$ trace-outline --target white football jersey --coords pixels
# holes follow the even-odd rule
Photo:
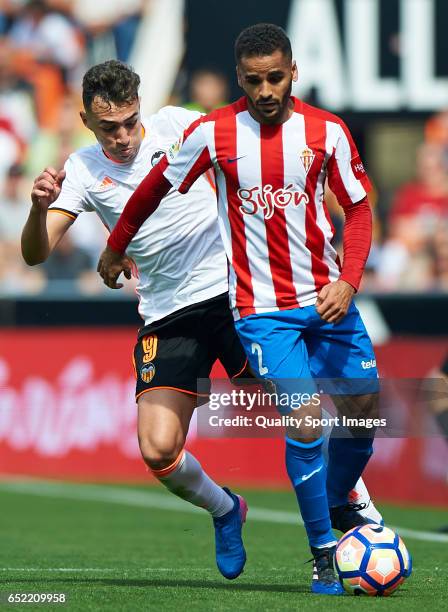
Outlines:
[[[181,308],[222,294],[228,290],[226,260],[217,223],[216,193],[204,175],[196,182],[187,195],[181,195],[174,189],[167,194],[158,210],[144,223],[128,247],[127,253],[135,262],[138,272],[139,312],[146,324],[160,319]],[[50,209],[76,218],[81,212],[96,212],[109,231],[115,226],[125,205],[133,192],[150,170],[190,124],[199,117],[199,113],[176,107],[167,106],[143,122],[145,133],[138,155],[133,161],[127,164],[114,162],[106,156],[98,143],[81,149],[70,155],[65,165],[66,175],[60,195]]]

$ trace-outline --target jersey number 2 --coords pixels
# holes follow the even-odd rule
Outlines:
[[[252,343],[251,347],[252,351],[252,354],[257,354],[258,360],[258,367],[260,375],[264,375],[268,373],[268,368],[262,364],[262,350],[261,346],[257,343]]]

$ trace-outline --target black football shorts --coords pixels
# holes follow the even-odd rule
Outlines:
[[[164,388],[177,390],[194,395],[207,396],[210,386],[209,381],[206,388],[202,385],[198,393],[198,379],[208,379],[214,362],[219,358],[229,377],[246,376],[247,358],[234,327],[233,319],[229,307],[228,294],[226,293],[181,309],[156,322],[150,324],[140,329],[134,351],[134,364],[136,379],[136,399],[150,390]]]

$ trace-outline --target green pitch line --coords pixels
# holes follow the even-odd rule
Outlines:
[[[249,516],[243,533],[249,559],[244,574],[235,581],[225,581],[215,568],[212,524],[204,511],[184,511],[188,506],[172,497],[161,488],[78,485],[30,481],[0,483],[0,599],[6,592],[67,593],[65,610],[104,610],[197,611],[321,611],[328,603],[335,612],[378,610],[418,612],[425,606],[436,612],[445,610],[448,597],[446,546],[437,541],[412,540],[404,538],[414,558],[415,572],[396,594],[386,600],[349,597],[328,599],[308,593],[312,567],[304,562],[310,557],[303,531],[295,514],[296,502],[292,492],[248,491]],[[432,509],[413,509],[382,506],[387,524],[398,524],[412,531],[429,533],[448,520],[445,512]],[[46,611],[57,607],[39,606]],[[15,606],[18,611],[30,608]]]

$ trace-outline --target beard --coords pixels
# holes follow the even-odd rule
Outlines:
[[[275,124],[284,122],[288,117],[288,106],[289,106],[292,89],[292,79],[291,79],[285,92],[280,100],[267,101],[263,103],[254,103],[248,96],[249,107],[253,110],[255,117],[259,122],[269,124]]]

